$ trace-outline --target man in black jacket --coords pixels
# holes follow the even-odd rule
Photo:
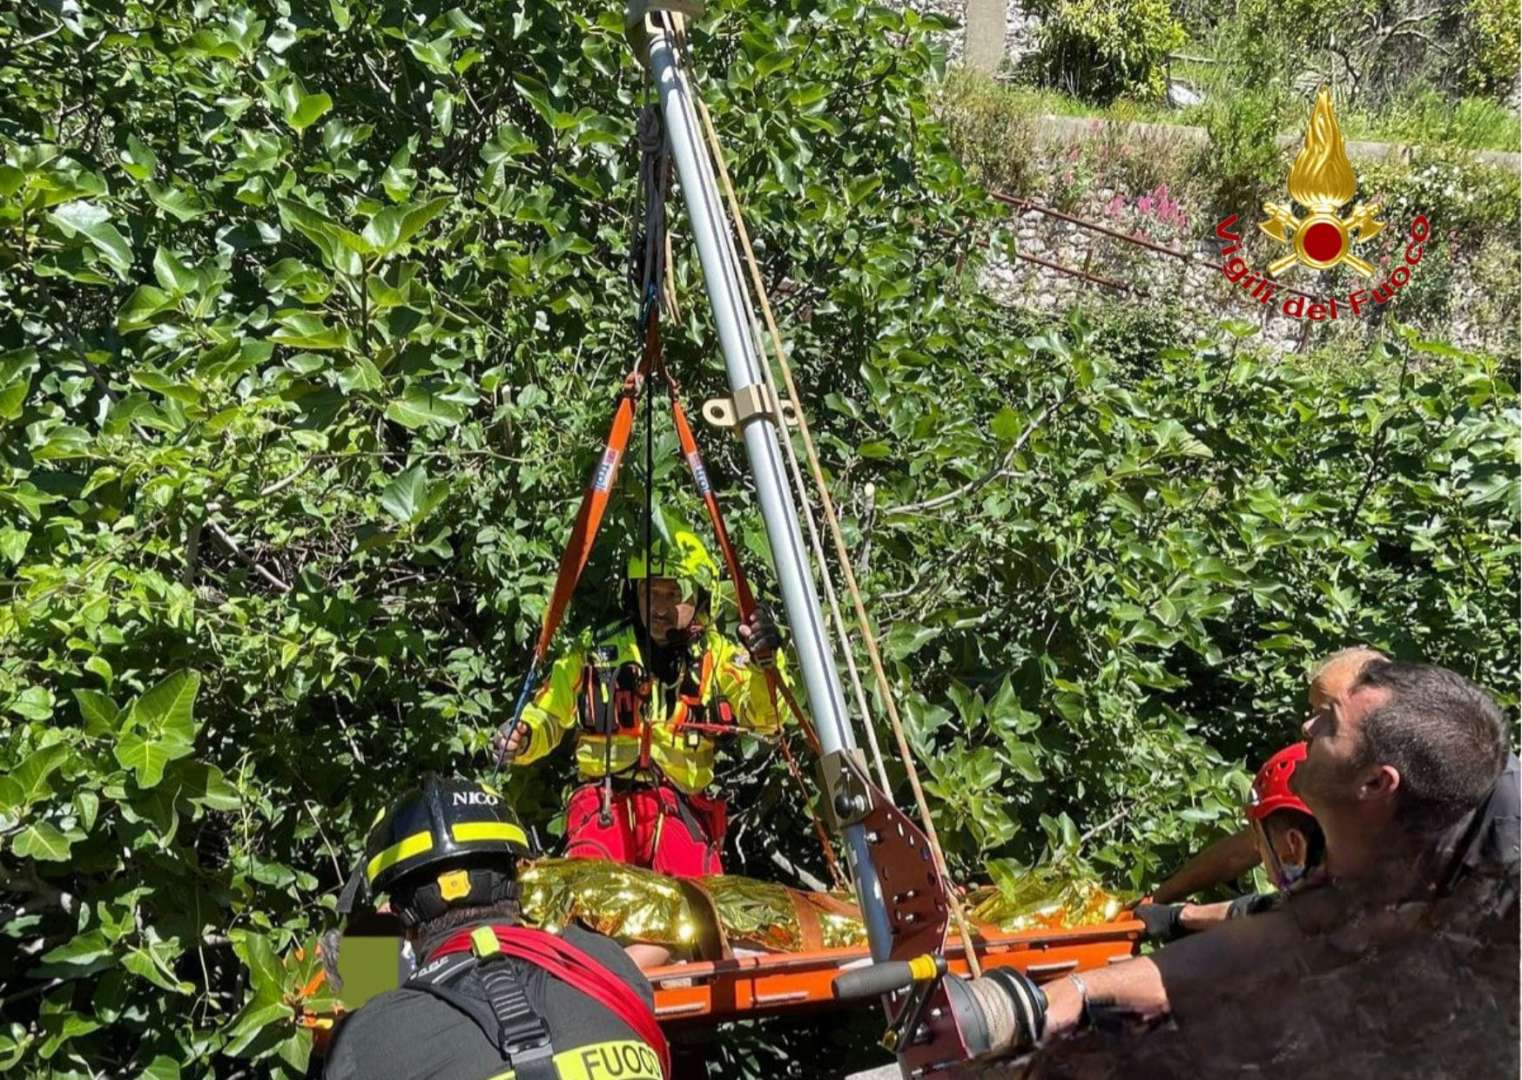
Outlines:
[[[479,785],[429,777],[421,790],[407,794],[371,833],[361,874],[371,897],[387,893],[420,962],[417,971],[401,988],[377,996],[342,1023],[325,1066],[326,1080],[508,1080],[662,1080],[668,1068],[666,1045],[653,1016],[653,993],[636,965],[612,940],[570,925],[559,936],[520,927],[515,860],[531,853],[527,835],[497,794]]]
[[[1291,784],[1325,830],[1327,856],[1322,877],[1274,912],[1228,924],[1108,969],[1069,976],[1043,987],[1045,1062],[1038,1076],[1229,1076],[1298,1069],[1318,1075],[1516,1075],[1518,788],[1506,719],[1490,695],[1457,673],[1429,665],[1377,661],[1364,667],[1345,698],[1313,716],[1304,729],[1311,745]],[[1175,1023],[1142,1039],[1088,1040],[1065,1048],[1057,1038],[1116,1013],[1144,1021],[1170,1015]]]

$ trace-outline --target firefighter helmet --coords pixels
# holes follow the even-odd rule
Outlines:
[[[394,901],[407,897],[402,908],[422,906],[419,917],[431,917],[448,906],[485,904],[515,893],[506,886],[516,880],[516,858],[535,854],[528,835],[501,795],[486,785],[428,774],[420,788],[404,795],[370,832],[365,851],[364,878],[370,895],[392,894]]]
[[[651,551],[654,577],[671,577],[689,587],[712,592],[718,581],[719,567],[698,536],[689,530],[680,529],[673,532],[670,543],[660,538],[654,539]],[[651,575],[644,551],[640,548],[630,555],[627,565],[627,580],[640,581]]]

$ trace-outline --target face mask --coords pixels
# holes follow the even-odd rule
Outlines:
[[[1308,868],[1301,864],[1281,863],[1276,881],[1277,888],[1282,891],[1288,890],[1305,877]]]

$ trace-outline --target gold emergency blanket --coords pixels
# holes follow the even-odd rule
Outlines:
[[[1015,874],[1000,874],[1000,884],[977,887],[968,893],[964,906],[972,922],[999,927],[1006,932],[1079,927],[1111,922],[1120,914],[1125,902],[1122,897],[1105,890],[1096,879],[1080,870],[1065,871],[1060,868],[1040,867]]]
[[[555,931],[573,920],[624,943],[641,942],[688,950],[701,939],[704,922],[709,918],[705,895],[729,944],[772,952],[798,952],[810,948],[839,948],[866,944],[865,930],[850,901],[804,893],[776,884],[730,875],[703,878],[687,885],[645,869],[599,860],[545,858],[520,873],[521,900],[526,921]],[[806,918],[817,923],[818,942],[811,942],[803,924]]]
[[[711,933],[712,911],[727,945],[783,953],[867,945],[865,930],[851,899],[801,892],[781,885],[730,875],[703,878],[686,884],[652,871],[605,861],[544,858],[519,873],[525,921],[556,931],[573,920],[624,943],[643,942],[689,953]],[[1112,921],[1124,903],[1085,874],[1042,868],[1011,876],[1000,874],[1001,885],[974,888],[963,904],[973,922],[1011,932],[1092,925]]]
[[[804,893],[781,886],[742,877],[725,875],[703,879],[702,883],[713,900],[722,925],[730,941],[774,952],[799,952],[807,947],[797,904],[807,905],[819,922],[821,948],[841,948],[867,945],[867,936],[853,898],[839,899]]]
[[[519,873],[520,899],[525,921],[555,933],[573,920],[626,944],[637,942],[657,944],[672,948],[689,948],[700,935],[688,898],[676,880],[644,869],[601,860],[543,858]]]

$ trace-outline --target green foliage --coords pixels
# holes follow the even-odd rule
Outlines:
[[[635,343],[625,261],[635,223],[634,123],[645,96],[616,5],[574,2],[403,6],[332,0],[259,0],[239,6],[128,1],[115,6],[9,5],[0,16],[0,557],[5,585],[0,623],[0,979],[0,1068],[15,1076],[131,1074],[304,1073],[311,1040],[289,1022],[310,967],[292,949],[332,922],[332,897],[377,812],[425,768],[479,770],[488,733],[511,709],[573,507]],[[719,6],[693,33],[711,105],[775,283],[791,278],[788,324],[813,324],[801,369],[812,384],[876,349],[872,323],[953,291],[958,245],[985,210],[948,154],[923,96],[937,69],[918,15],[838,1]],[[739,747],[740,831],[759,871],[773,846],[822,874],[797,797],[764,746]],[[677,285],[690,316],[665,330],[670,361],[698,400],[723,385],[694,257],[678,243]],[[733,445],[717,440],[709,463],[753,560],[762,546]],[[564,763],[513,779],[519,808],[550,832],[571,774]],[[601,578],[619,562],[606,548],[595,559],[575,617],[594,625],[615,612]],[[662,492],[685,485],[670,435],[662,435],[655,478]],[[632,521],[646,479],[633,467],[609,537]]]
[[[1345,138],[1388,142],[1427,147],[1459,147],[1469,149],[1487,149],[1514,153],[1518,152],[1522,124],[1516,111],[1487,97],[1464,97],[1457,100],[1430,87],[1424,87],[1398,99],[1382,112],[1351,111],[1339,119]]]
[[[1266,190],[1283,184],[1289,157],[1276,141],[1280,125],[1281,100],[1266,92],[1243,94],[1228,100],[1212,102],[1206,109],[1205,126],[1210,138],[1209,154],[1204,155],[1212,182],[1209,205],[1213,212],[1240,212],[1240,208],[1260,206]]]
[[[1028,6],[1028,13],[1041,17],[1039,65],[1045,82],[1085,100],[1108,102],[1123,94],[1161,99],[1165,90],[1165,63],[1170,52],[1184,42],[1185,34],[1166,0],[1041,0]]]
[[[1206,104],[1181,111],[1181,120],[1220,124],[1210,116],[1216,109],[1274,112],[1275,133],[1303,131],[1305,103],[1322,84],[1333,89],[1344,133],[1348,138],[1517,152],[1518,116],[1508,97],[1518,78],[1516,0],[1482,0],[1466,5],[1439,5],[1401,0],[1379,5],[1357,0],[1334,3],[1272,0],[1245,0],[1199,24],[1190,50],[1205,53],[1211,64],[1175,64],[1174,73],[1196,86],[1206,97]],[[1450,47],[1432,47],[1433,40],[1456,42]]]
[[[945,125],[947,138],[972,178],[991,188],[1014,192],[1031,191],[1037,180],[1039,119],[1046,99],[1034,104],[1027,94],[1002,87],[986,75],[960,67],[949,73],[936,103]],[[1059,102],[1069,100],[1057,94],[1047,95]]]
[[[1421,273],[1412,277],[1412,292],[1401,297],[1403,319],[1462,320],[1497,355],[1517,349],[1519,253],[1514,238],[1522,224],[1522,191],[1516,171],[1484,166],[1458,151],[1440,149],[1421,152],[1405,165],[1372,165],[1360,170],[1360,181],[1366,191],[1379,192],[1390,222],[1408,222],[1417,214],[1425,214],[1433,225],[1434,239],[1427,246]],[[1461,291],[1453,288],[1455,277],[1449,270],[1461,261],[1468,264],[1474,284]]]
[[[1000,424],[994,400],[975,412],[996,417],[977,462],[1003,463],[993,482],[979,485],[980,465],[953,467],[932,523],[927,510],[882,510],[882,491],[928,494],[919,463],[875,475],[880,503],[873,558],[919,568],[881,586],[892,601],[883,619],[941,631],[907,638],[898,653],[916,687],[913,736],[933,777],[944,838],[965,856],[996,849],[1028,862],[1052,857],[1097,828],[1085,852],[1135,887],[1155,879],[1168,857],[1230,821],[1245,778],[1231,763],[1253,762],[1292,737],[1303,710],[1303,677],[1316,657],[1347,641],[1366,641],[1475,672],[1474,657],[1490,657],[1478,677],[1499,691],[1511,685],[1513,616],[1491,598],[1515,595],[1516,428],[1505,412],[1516,370],[1412,337],[1322,369],[1266,362],[1244,342],[1150,351],[1137,330],[1138,347],[1107,355],[1109,327],[1077,327],[1068,340],[1049,334],[1027,340],[1023,358],[1051,372],[1042,391],[1025,375],[1012,424]],[[935,406],[898,386],[894,394],[907,419]],[[1063,405],[1014,449],[1041,404]]]
[[[1468,79],[1475,90],[1492,95],[1507,95],[1515,91],[1522,52],[1522,5],[1516,0],[1468,0],[1465,20],[1475,45]]]
[[[634,346],[626,273],[636,162],[630,142],[643,92],[614,7],[574,2],[405,7],[337,0],[263,0],[243,6],[127,0],[117,8],[26,5],[0,12],[0,844],[0,1068],[18,1076],[304,1074],[310,1039],[289,1022],[314,960],[294,949],[331,924],[333,897],[377,812],[424,769],[481,771],[488,733],[511,709],[573,509]],[[1038,327],[994,306],[976,291],[977,243],[999,219],[953,157],[924,96],[937,68],[921,17],[842,0],[720,5],[694,30],[693,51],[790,338],[809,409],[958,870],[970,876],[989,852],[1027,862],[1071,851],[1077,841],[1121,882],[1152,879],[1165,860],[1234,817],[1245,765],[1286,739],[1304,669],[1321,653],[1354,637],[1461,666],[1497,689],[1516,686],[1516,369],[1416,341],[1322,373],[1262,360],[1243,342],[1159,350],[1165,331]],[[797,799],[766,746],[741,744],[726,763],[737,802],[735,868],[768,875],[772,850],[821,873]],[[693,256],[674,268],[685,319],[665,328],[670,361],[696,399],[723,385]],[[765,591],[764,542],[735,445],[708,439],[710,471]],[[609,536],[633,522],[646,483],[679,514],[683,466],[663,433],[652,478],[630,465]],[[571,772],[564,757],[510,781],[520,811],[551,833]],[[574,616],[584,628],[613,615],[616,542],[596,554]],[[731,1074],[769,1075],[761,1052]]]

